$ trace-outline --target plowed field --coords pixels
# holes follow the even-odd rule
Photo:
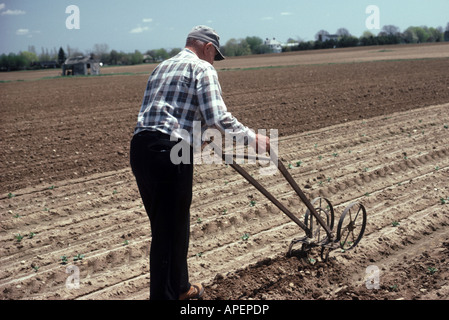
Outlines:
[[[279,133],[279,156],[308,198],[325,197],[334,205],[337,221],[346,206],[355,201],[363,203],[367,211],[367,226],[362,241],[351,251],[332,250],[327,262],[322,262],[317,251],[306,257],[296,254],[287,258],[286,253],[291,240],[304,235],[302,230],[228,165],[199,165],[195,167],[194,196],[191,213],[191,235],[189,263],[191,281],[206,284],[205,300],[232,299],[304,300],[309,299],[449,299],[449,63],[447,45],[422,47],[423,57],[415,46],[414,56],[400,54],[404,47],[396,46],[379,49],[325,51],[314,57],[313,65],[293,54],[282,56],[282,67],[241,69],[246,65],[254,67],[260,57],[230,60],[224,69],[217,67],[228,109],[242,122],[254,129],[277,129]],[[0,175],[0,299],[131,299],[149,299],[149,249],[151,241],[150,225],[129,166],[129,144],[148,76],[134,68],[132,74],[112,74],[99,77],[60,78],[0,83],[1,154]],[[306,209],[281,175],[260,175],[257,165],[245,164],[245,168],[302,219]],[[383,55],[381,59],[355,59],[364,53]],[[79,278],[79,288],[70,288],[73,278]],[[78,270],[79,274],[70,274],[68,270]],[[429,58],[429,49],[437,55]]]

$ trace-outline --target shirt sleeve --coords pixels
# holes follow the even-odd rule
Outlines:
[[[256,138],[255,132],[251,130],[238,121],[227,109],[222,97],[221,87],[218,80],[218,76],[214,68],[212,67],[207,68],[199,75],[197,89],[197,96],[200,110],[208,127],[215,127],[223,133],[229,134],[238,141],[244,140],[245,145],[253,142]]]

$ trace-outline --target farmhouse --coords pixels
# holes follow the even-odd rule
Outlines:
[[[282,51],[282,43],[276,40],[275,38],[271,39],[266,38],[264,45],[268,46],[272,51],[274,53],[281,53]]]
[[[68,58],[65,62],[62,67],[62,76],[77,75],[96,75],[100,74],[100,65],[99,61],[97,61],[91,56],[78,56],[76,57]]]

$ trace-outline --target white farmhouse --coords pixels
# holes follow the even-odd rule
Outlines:
[[[271,39],[266,38],[264,45],[268,46],[272,51],[274,53],[281,53],[282,51],[282,43],[276,40],[275,38]]]

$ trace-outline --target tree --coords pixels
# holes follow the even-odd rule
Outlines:
[[[430,42],[440,42],[444,41],[444,35],[442,27],[435,28],[431,27],[428,30],[428,32],[430,36],[428,40]]]
[[[263,48],[263,42],[262,38],[255,36],[251,37],[246,37],[246,41],[249,46],[250,50],[252,54],[259,54],[264,52]]]
[[[325,30],[320,30],[320,32],[319,30],[315,36],[315,40],[320,41],[322,41],[323,36],[325,35],[329,35],[329,32]]]
[[[396,35],[400,34],[400,28],[396,26],[392,25],[386,25],[382,28],[381,32],[387,35]]]
[[[359,39],[357,37],[349,36],[342,36],[338,41],[337,46],[340,47],[344,48],[345,47],[355,47],[359,43]]]
[[[182,49],[180,48],[175,48],[171,49],[169,53],[169,57],[172,57],[178,54]]]
[[[65,64],[64,63],[67,57],[66,56],[64,51],[62,47],[60,47],[58,54],[58,61],[59,65]]]
[[[119,62],[120,57],[119,53],[115,50],[113,50],[110,52],[109,59],[108,63],[111,65],[117,65]]]
[[[223,54],[226,56],[240,56],[247,55],[251,54],[251,49],[249,45],[245,39],[240,39],[238,40],[234,38],[231,39],[227,41],[227,42],[223,48]]]
[[[20,55],[23,59],[24,64],[23,66],[24,70],[25,68],[29,68],[35,64],[38,60],[38,57],[36,53],[27,51],[22,51],[24,52],[20,52]]]
[[[347,36],[347,37],[351,36],[350,32],[345,28],[339,28],[336,33],[336,35],[338,35],[340,37]]]
[[[143,63],[143,56],[138,50],[134,50],[136,51],[132,54],[131,53],[130,62],[132,65],[139,64]]]
[[[94,46],[92,52],[94,54],[95,58],[100,60],[101,61],[105,62],[107,61],[109,57],[108,57],[110,53],[109,52],[109,46],[106,44],[94,44]]]

